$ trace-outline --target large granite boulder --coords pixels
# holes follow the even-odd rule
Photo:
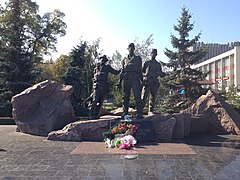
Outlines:
[[[46,80],[35,85],[14,96],[12,100],[13,111],[12,114],[17,126],[19,131],[30,134],[37,135],[47,136],[50,131],[61,129],[66,125],[76,120],[74,113],[73,108],[70,102],[70,96],[73,92],[73,87],[69,85],[62,85],[53,81]]]
[[[226,134],[240,134],[240,115],[227,103],[216,93],[210,90],[209,90],[206,95],[201,96],[192,106],[185,110],[180,113],[190,113],[191,115],[191,122],[190,133],[202,133],[209,132],[207,133]]]

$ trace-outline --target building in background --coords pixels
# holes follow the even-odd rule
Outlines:
[[[227,88],[232,85],[240,87],[240,42],[231,42],[233,43],[223,44],[210,44],[198,43],[193,46],[192,49],[194,51],[204,47],[208,48],[208,53],[199,64],[196,64],[191,67],[194,69],[198,69],[204,72],[209,72],[209,74],[206,78],[206,79],[211,81],[213,85],[205,85],[206,87],[210,86],[212,90],[219,91],[217,90],[224,91],[229,89]]]

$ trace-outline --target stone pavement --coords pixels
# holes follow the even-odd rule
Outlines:
[[[139,154],[137,159],[130,160],[124,159],[120,154],[70,154],[79,144],[79,142],[70,142],[50,141],[43,137],[29,135],[21,133],[15,132],[16,125],[0,125],[0,179],[30,179],[51,180],[90,179],[122,179],[136,179],[140,180],[144,179],[149,180],[154,179],[158,179],[162,180],[167,179],[219,179],[239,179],[240,175],[240,137],[231,135],[219,136],[206,134],[204,135],[192,135],[188,138],[184,139],[183,143],[189,146],[196,154],[181,154],[181,151],[177,154]]]
[[[175,154],[173,155],[179,154],[183,155],[184,154],[196,154],[187,144],[183,143],[166,143],[168,142],[163,143],[149,142],[141,143],[137,143],[135,146],[128,150],[123,150],[119,148],[106,148],[106,146],[104,142],[89,142],[83,141],[70,153],[73,154],[106,154],[113,155],[111,154],[128,155],[139,155],[144,154],[159,155],[166,154],[164,155]]]

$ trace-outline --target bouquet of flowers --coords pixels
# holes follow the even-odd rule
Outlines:
[[[119,122],[108,130],[107,132],[103,133],[104,139],[107,146],[108,147],[118,147],[122,149],[127,149],[135,145],[137,141],[136,140],[133,136],[136,132],[137,128],[136,125],[126,122]]]

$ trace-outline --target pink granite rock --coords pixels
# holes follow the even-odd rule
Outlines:
[[[66,125],[76,120],[74,113],[73,108],[70,102],[70,96],[73,92],[73,87],[69,85],[62,85],[53,81],[46,80],[35,85],[14,96],[12,99],[13,113],[12,111],[13,118],[18,126],[18,130],[25,133],[37,135],[47,136],[48,133],[54,130],[62,129]]]
[[[108,118],[104,119],[90,120],[77,121],[68,125],[63,128],[63,130],[53,131],[48,134],[48,138],[46,138],[50,140],[69,141],[102,141],[103,139],[103,133],[109,130],[109,125],[111,120],[114,120],[114,118]]]
[[[48,134],[48,138],[49,140],[70,141],[82,141],[82,132],[77,129],[78,125],[77,127],[78,121],[74,123],[71,123],[67,125],[61,130],[53,131]]]
[[[174,116],[175,120],[176,118],[176,123],[174,127],[173,132],[172,138],[175,139],[181,139],[185,137],[189,136],[190,132],[191,124],[191,114],[189,113],[185,113],[181,112],[183,113],[175,113]]]
[[[240,115],[227,103],[217,94],[213,91],[209,90],[206,95],[201,96],[191,107],[181,112],[184,113],[189,113],[192,115],[190,133],[202,133],[207,132],[219,134],[240,134]]]
[[[156,115],[148,116],[147,117],[143,119],[146,120],[152,121],[155,133],[155,140],[158,142],[167,141],[171,141],[172,139],[172,138],[174,127],[176,123],[176,119],[170,114],[163,115],[161,114],[154,114]]]

